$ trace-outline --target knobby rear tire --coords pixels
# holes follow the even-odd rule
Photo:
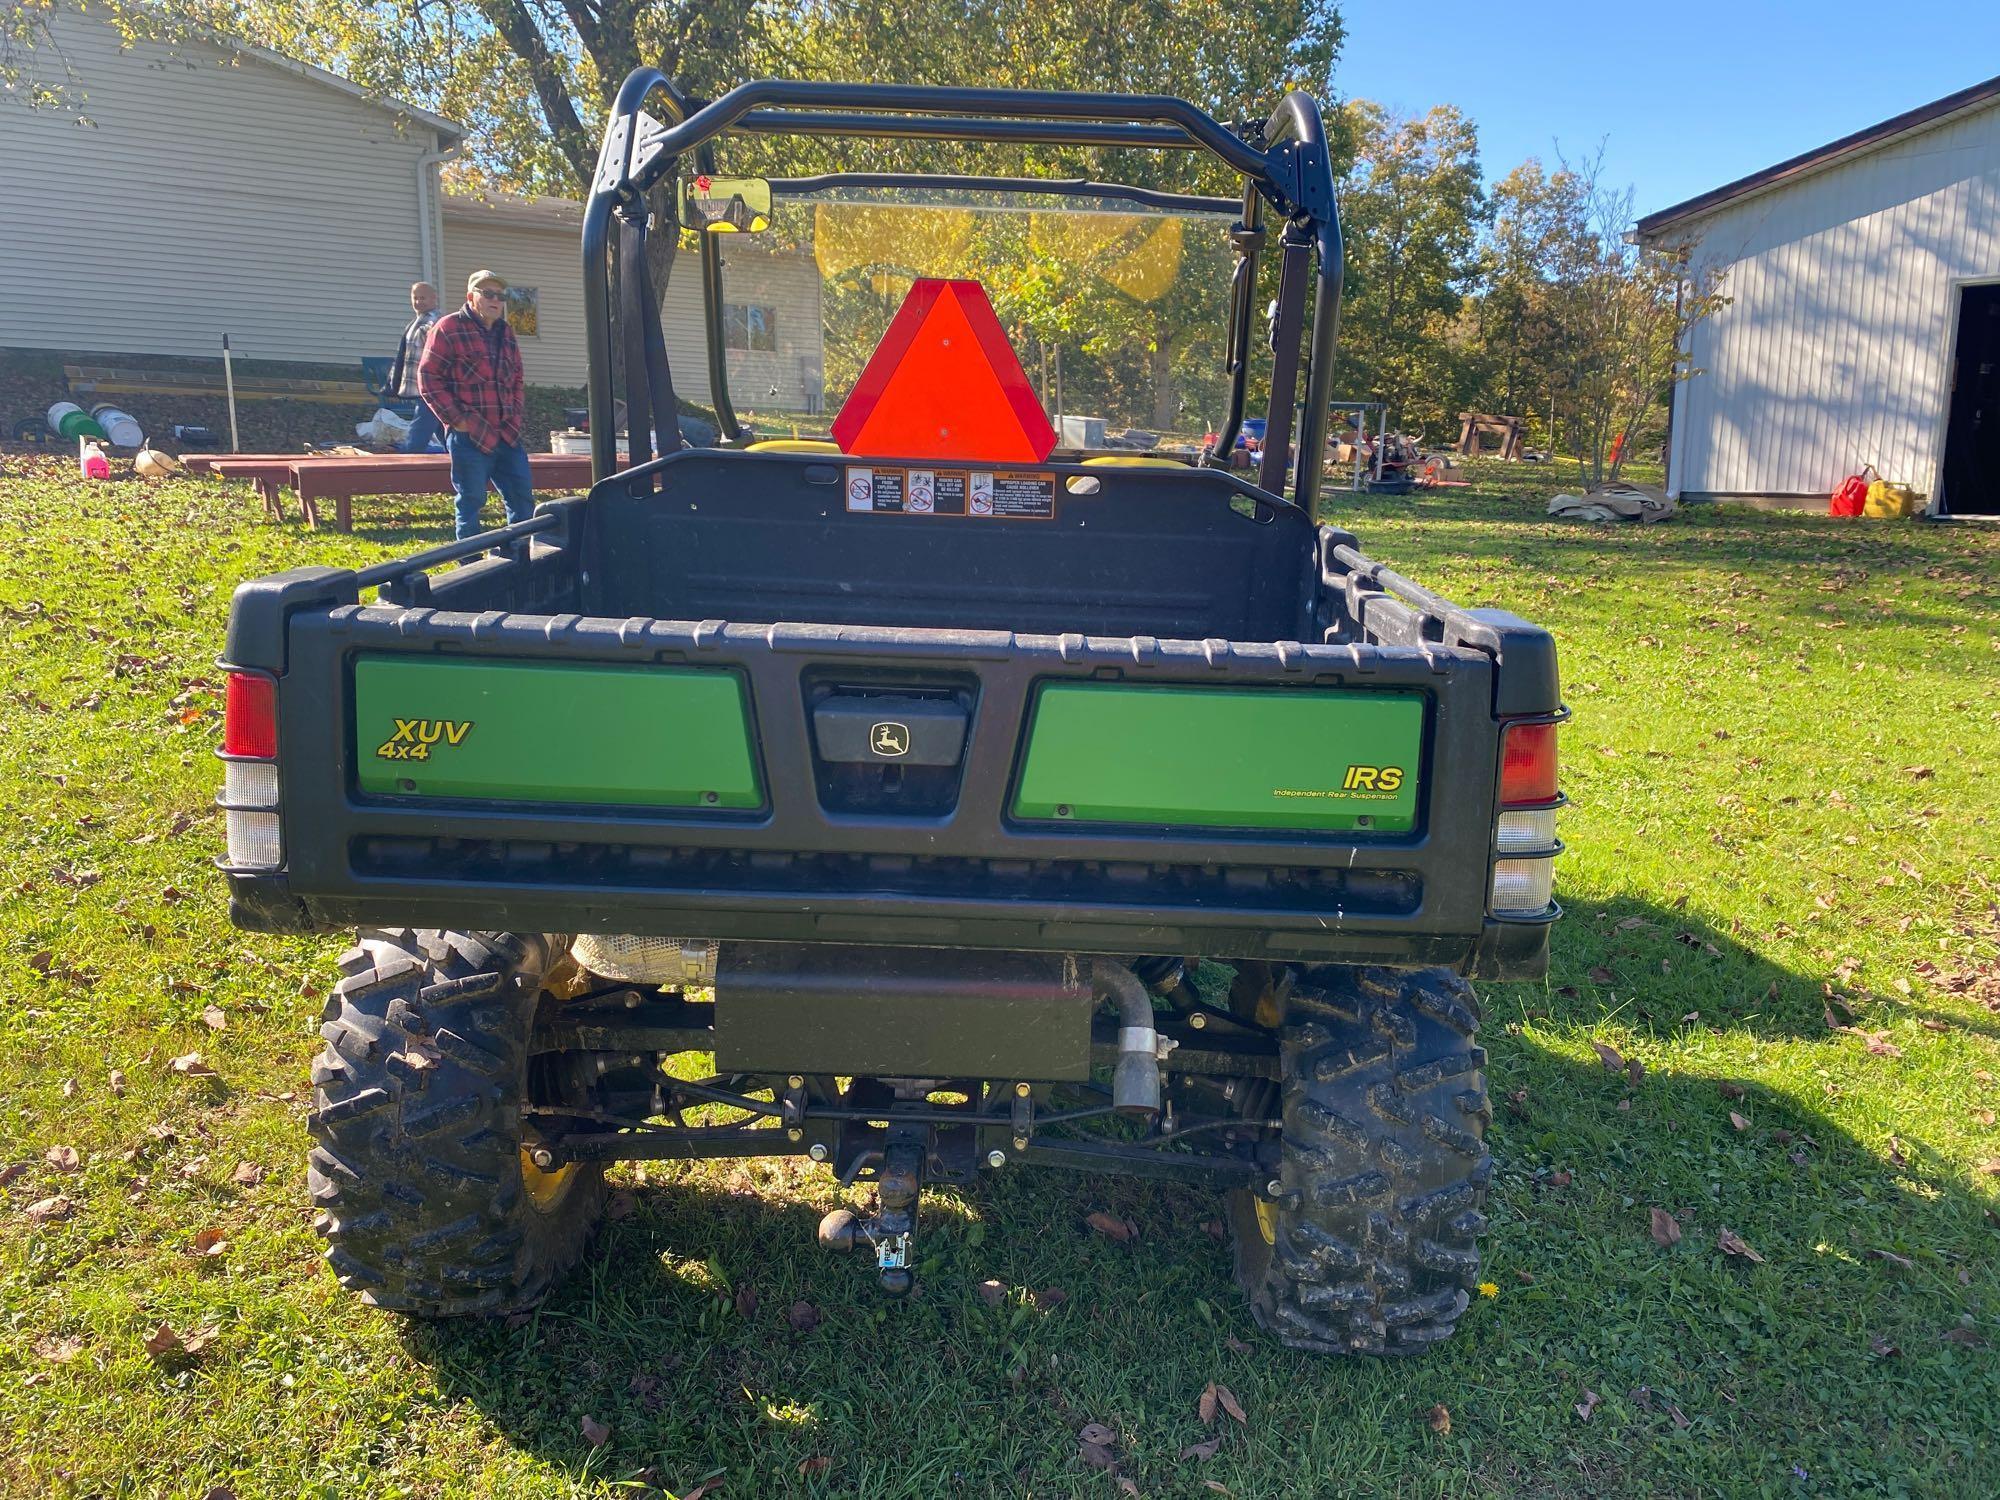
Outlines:
[[[1328,967],[1307,971],[1291,991],[1281,1042],[1281,1154],[1277,1192],[1259,1215],[1258,1194],[1240,1189],[1229,1199],[1237,1272],[1257,1323],[1290,1347],[1322,1353],[1404,1355],[1421,1352],[1451,1334],[1478,1282],[1484,1202],[1492,1168],[1483,1137],[1490,1118],[1482,1051],[1471,1043],[1480,1018],[1472,987],[1448,970],[1406,971]]]
[[[331,1267],[342,1284],[377,1306],[428,1318],[500,1313],[534,1304],[580,1256],[602,1213],[606,1192],[600,1165],[578,1165],[556,1180],[541,1178],[523,1158],[529,1051],[544,975],[556,954],[542,935],[406,930],[364,932],[340,961],[342,976],[324,1012],[324,1049],[315,1063],[308,1182]]]

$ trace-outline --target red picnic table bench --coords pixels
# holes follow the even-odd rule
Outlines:
[[[319,501],[330,499],[335,502],[337,530],[351,530],[351,499],[363,495],[452,494],[449,457],[442,455],[381,455],[362,458],[292,458],[289,467],[289,482],[298,494],[309,525],[317,525]],[[591,460],[587,454],[529,454],[530,471],[537,490],[574,491],[588,488],[591,482]]]
[[[314,462],[337,463],[355,462],[367,455],[304,455],[295,453],[274,453],[197,454],[184,456],[183,463],[194,474],[210,474],[220,478],[248,480],[256,486],[267,515],[273,519],[282,519],[282,493],[292,485],[291,469],[293,465],[309,459]],[[316,524],[316,514],[308,506],[305,513],[308,524]]]

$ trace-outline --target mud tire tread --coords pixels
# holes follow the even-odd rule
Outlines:
[[[528,1053],[541,979],[554,955],[539,935],[366,930],[338,962],[342,974],[321,1032],[327,1044],[315,1064],[308,1184],[330,1266],[341,1283],[373,1305],[427,1319],[508,1312],[537,1303],[581,1255],[601,1216],[606,1193],[601,1167],[580,1167],[560,1197],[543,1212],[522,1188],[520,1151]],[[423,1037],[433,1049],[430,1066],[409,1067],[401,1042]]]
[[[1480,1013],[1472,987],[1452,972],[1323,967],[1305,971],[1293,989],[1281,1041],[1283,1117],[1274,1243],[1265,1244],[1249,1192],[1231,1195],[1238,1273],[1257,1323],[1289,1347],[1319,1353],[1401,1355],[1420,1353],[1451,1334],[1478,1284],[1483,1211],[1492,1165],[1483,1139],[1489,1117],[1482,1051],[1473,1044]]]

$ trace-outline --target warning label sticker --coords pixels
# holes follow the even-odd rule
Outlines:
[[[1033,471],[999,471],[991,475],[990,510],[986,513],[1000,519],[1053,519],[1055,514],[1055,496],[1056,476],[1052,473]]]
[[[957,469],[850,468],[845,471],[846,510],[857,513],[978,517],[1001,519],[1054,519],[1056,475],[1037,471],[972,471]]]

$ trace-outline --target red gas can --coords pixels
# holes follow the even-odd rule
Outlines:
[[[1872,473],[1872,469],[1865,469],[1862,473],[1848,476],[1834,491],[1829,501],[1829,514],[1833,516],[1857,517],[1863,514],[1868,488],[1868,475]]]

